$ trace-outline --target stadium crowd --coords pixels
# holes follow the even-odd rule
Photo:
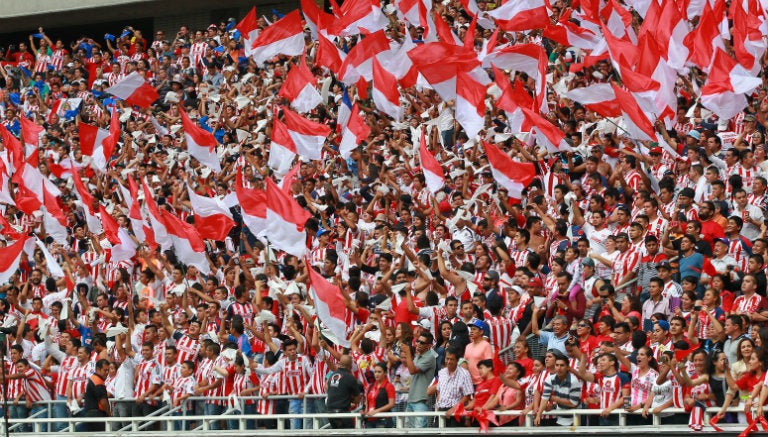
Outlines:
[[[402,10],[408,2],[386,2],[380,10],[389,44],[424,45],[429,23],[476,53],[528,43],[545,49],[546,78],[493,66],[480,133],[471,137],[457,120],[460,99],[444,101],[424,78],[400,88],[402,120],[394,120],[377,107],[365,81],[343,85],[332,70],[315,62],[325,37],[343,54],[367,38],[360,32],[328,37],[305,22],[306,55],[276,56],[259,65],[247,54],[250,41],[235,18],[200,29],[183,27],[171,35],[126,27],[122,34],[62,41],[42,30],[7,48],[0,71],[2,245],[0,303],[5,338],[3,388],[11,420],[46,413],[46,402],[54,399],[53,417],[142,417],[167,404],[182,415],[360,412],[365,427],[392,427],[394,422],[378,415],[392,411],[445,411],[450,426],[471,426],[489,420],[488,411],[522,410],[521,415],[489,419],[500,426],[521,426],[523,414],[533,414],[535,425],[572,426],[573,417],[552,415],[551,410],[598,409],[603,414],[582,418],[581,425],[617,425],[615,411],[626,409],[632,425],[650,424],[653,416],[702,431],[704,408],[721,406],[720,422],[745,423],[761,415],[768,392],[768,302],[766,288],[768,169],[765,128],[768,105],[765,82],[746,95],[746,103],[733,118],[720,118],[699,99],[709,70],[689,61],[662,95],[671,113],[652,121],[655,139],[632,136],[626,108],[618,118],[564,96],[577,88],[629,82],[630,70],[612,49],[605,57],[545,36],[545,28],[501,32],[485,12],[504,7],[481,0],[446,0],[427,11],[431,19],[413,25]],[[278,163],[290,173],[278,173],[269,152],[275,147],[273,124],[290,102],[279,94],[289,72],[305,61],[323,101],[304,116],[331,128],[319,158]],[[298,227],[306,233],[305,256],[290,254],[269,242],[278,236],[253,230],[237,190],[269,190],[267,180],[278,182],[311,217]],[[625,44],[648,40],[651,5],[638,12],[640,2],[554,2],[547,9],[551,26],[578,26],[608,33]],[[228,207],[233,221],[220,239],[204,239],[205,266],[183,263],[179,244],[165,245],[151,208],[200,227],[193,195],[216,199]],[[542,118],[563,136],[561,147],[546,147],[533,128],[514,129],[514,114],[500,103],[510,87],[544,101]],[[216,138],[220,172],[191,157],[181,120],[185,115]],[[132,106],[106,91],[136,71],[157,91],[158,99],[147,107]],[[338,149],[344,133],[338,118],[347,102],[354,103],[370,133],[342,158]],[[513,192],[485,151],[492,146],[535,172],[520,192]],[[81,124],[119,130],[119,141],[101,169]],[[721,10],[726,53],[740,57],[737,10]],[[445,184],[430,191],[419,149],[421,138],[442,167]],[[338,287],[338,300],[321,302],[327,314],[342,314],[343,330],[322,319],[317,287]],[[131,245],[112,236],[106,214],[135,243],[134,253],[114,262],[115,245]],[[714,12],[708,5],[682,22],[693,35]],[[56,238],[50,217],[58,206],[66,223],[64,239]],[[624,36],[608,29],[610,8],[620,13]],[[281,18],[276,13],[258,18],[256,32],[266,30]],[[765,44],[761,35],[756,77],[762,78]],[[213,429],[239,428],[237,419],[212,422]],[[274,420],[247,421],[248,428],[275,427]],[[759,2],[748,2],[760,23],[765,18]],[[427,417],[411,417],[408,426],[427,427]],[[312,427],[312,422],[293,419],[290,428]],[[23,250],[12,253],[13,243],[28,238]],[[330,421],[333,427],[352,426],[346,421]],[[604,15],[590,19],[590,7]],[[725,413],[731,405],[745,413]]]

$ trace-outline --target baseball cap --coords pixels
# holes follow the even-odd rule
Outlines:
[[[653,147],[649,150],[649,154],[657,154],[661,155],[662,153],[662,148],[657,146],[658,147]]]
[[[584,266],[593,267],[594,269],[595,265],[595,261],[592,258],[586,257],[582,260],[582,265]]]
[[[470,323],[468,327],[474,327],[483,331],[487,330],[487,325],[484,321],[477,319],[476,319]]]
[[[692,130],[687,133],[687,136],[689,136],[697,140],[699,140],[701,136],[700,132],[697,130]]]
[[[493,270],[489,270],[488,272],[487,270],[485,277],[490,279],[498,281],[499,280],[499,276],[498,272]]]
[[[657,270],[663,268],[669,270],[671,270],[671,266],[669,262],[666,260],[664,260],[657,264],[656,268]]]
[[[419,326],[424,329],[427,330],[431,330],[432,328],[432,323],[427,319],[423,319],[419,321],[413,321],[410,323],[414,326]]]
[[[318,238],[323,235],[326,234],[330,233],[330,230],[324,229],[322,229],[322,228],[318,230],[316,234],[316,238]]]
[[[655,323],[658,324],[661,329],[665,331],[669,331],[670,327],[670,325],[668,321],[663,320],[659,320]]]
[[[619,239],[625,239],[629,240],[628,234],[625,232],[620,232],[614,237],[618,240]]]
[[[543,287],[543,283],[540,278],[536,277],[532,277],[528,282],[528,286],[537,287]]]
[[[750,121],[754,122],[757,121],[756,116],[752,114],[748,114],[743,117],[744,122]]]
[[[718,242],[720,242],[726,245],[726,246],[729,245],[729,239],[722,237],[721,238],[717,238],[713,239],[713,243]]]

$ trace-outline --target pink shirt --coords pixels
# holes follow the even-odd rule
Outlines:
[[[468,364],[468,369],[474,385],[476,385],[482,382],[482,378],[477,367],[477,363],[483,360],[493,358],[492,348],[488,341],[483,341],[478,344],[471,343],[466,346],[464,357]]]

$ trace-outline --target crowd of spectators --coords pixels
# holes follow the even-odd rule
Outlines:
[[[198,29],[148,35],[128,26],[120,36],[90,36],[63,42],[41,28],[27,40],[9,46],[0,69],[0,122],[13,136],[20,136],[23,117],[42,127],[38,144],[23,144],[42,174],[63,193],[57,200],[68,221],[68,245],[47,236],[43,213],[25,214],[14,206],[18,184],[10,168],[12,150],[5,136],[0,161],[3,248],[27,233],[39,236],[39,243],[24,250],[17,270],[0,289],[0,308],[6,340],[3,385],[11,420],[46,413],[46,402],[54,399],[53,417],[90,416],[143,417],[166,403],[180,415],[360,412],[365,427],[392,427],[393,421],[378,415],[393,411],[445,411],[449,426],[477,425],[487,411],[522,410],[519,416],[498,416],[498,426],[520,426],[529,412],[537,425],[572,426],[573,416],[551,414],[552,410],[599,409],[603,414],[583,417],[581,425],[617,425],[616,410],[627,410],[631,425],[650,424],[654,414],[663,422],[703,429],[703,408],[718,406],[720,422],[746,423],[753,414],[761,415],[768,392],[764,378],[768,347],[766,279],[768,193],[765,127],[768,105],[765,84],[747,98],[747,107],[731,120],[719,120],[696,100],[707,74],[694,66],[675,85],[677,114],[654,127],[667,146],[635,141],[595,112],[562,96],[565,90],[621,80],[610,59],[572,69],[588,52],[543,38],[541,30],[495,33],[472,21],[465,5],[474,4],[482,11],[497,6],[484,1],[445,0],[431,9],[462,39],[477,24],[473,47],[480,52],[491,37],[497,44],[534,43],[544,47],[549,57],[547,81],[548,120],[564,132],[571,149],[556,153],[506,127],[509,119],[490,96],[482,138],[468,138],[454,117],[455,101],[444,101],[425,83],[401,90],[405,122],[396,122],[376,109],[367,91],[338,83],[331,71],[313,64],[319,46],[307,26],[305,57],[324,99],[307,117],[332,127],[320,161],[297,158],[290,193],[312,216],[306,224],[307,257],[301,259],[270,247],[268,235],[253,235],[243,222],[239,204],[231,207],[236,224],[224,241],[205,241],[210,274],[180,262],[177,255],[138,239],[131,219],[128,176],[146,183],[159,207],[192,224],[195,218],[186,187],[206,197],[226,199],[240,180],[247,188],[264,189],[266,179],[282,180],[267,164],[276,104],[285,103],[278,93],[296,58],[279,56],[259,66],[247,57],[234,19]],[[74,187],[73,177],[81,178],[97,203],[137,240],[138,251],[129,261],[111,262],[109,240],[86,219],[90,210]],[[122,135],[106,172],[97,171],[80,149],[79,122],[108,127],[112,109],[118,110]],[[308,268],[342,289],[347,338],[339,339],[319,318],[309,289]],[[537,175],[518,198],[495,180],[483,148],[489,140],[518,161],[535,163]],[[216,174],[189,156],[180,125],[180,108],[217,138],[222,171]],[[337,115],[346,98],[356,101],[372,134],[346,159],[339,157]],[[104,91],[132,72],[139,72],[161,96],[150,108],[132,107]],[[417,153],[421,133],[445,172],[446,186],[436,193],[428,191]],[[421,45],[422,30],[385,6],[392,45],[410,39]],[[341,391],[350,371],[361,387],[341,404],[323,398],[330,386]],[[502,79],[535,91],[534,79],[514,70]],[[644,20],[632,7],[611,1],[633,18],[626,29],[640,32]],[[576,6],[556,0],[549,11],[553,23]],[[362,36],[335,38],[339,50],[348,51]],[[274,420],[248,421],[247,428],[276,427]],[[240,421],[224,419],[210,427],[237,429]],[[428,417],[409,417],[408,426],[428,427]],[[113,403],[105,406],[96,387],[102,382]],[[291,429],[312,428],[312,422],[292,419]],[[262,30],[280,17],[272,15],[257,20]],[[738,405],[747,415],[724,411]]]

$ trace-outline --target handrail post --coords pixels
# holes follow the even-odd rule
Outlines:
[[[627,416],[625,412],[624,411],[620,411],[618,412],[619,416],[619,426],[622,427],[626,426],[626,422]]]

